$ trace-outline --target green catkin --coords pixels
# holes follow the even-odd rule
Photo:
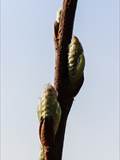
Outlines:
[[[53,86],[50,84],[48,84],[45,88],[42,95],[38,105],[38,109],[37,112],[39,121],[43,120],[42,121],[46,118],[51,117],[53,118],[54,137],[55,136],[58,129],[61,117],[61,108],[57,99],[57,93]],[[42,144],[41,151],[40,160],[44,160],[44,147]]]
[[[69,46],[68,59],[68,66],[69,78],[71,85],[73,85],[74,88],[75,83],[78,82],[83,73],[85,65],[85,60],[82,46],[77,37],[75,36],[73,36],[71,42]]]

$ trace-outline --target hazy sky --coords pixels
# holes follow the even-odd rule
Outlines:
[[[2,9],[1,14],[1,27],[2,31],[1,46],[1,70],[2,104],[1,111],[2,115],[1,134],[2,155],[1,160],[38,160],[39,148],[38,128],[39,124],[36,113],[38,100],[44,85],[49,82],[53,82],[54,76],[54,60],[55,56],[54,52],[53,31],[53,25],[57,10],[60,6],[62,1],[58,0],[56,1],[48,0],[44,1],[36,0],[1,0],[1,5]],[[63,160],[118,160],[118,98],[118,63],[119,54],[118,33],[118,0],[90,0],[78,0],[74,29],[74,34],[78,36],[84,47],[86,61],[85,72],[85,82],[80,92],[76,97],[68,119],[64,145]]]

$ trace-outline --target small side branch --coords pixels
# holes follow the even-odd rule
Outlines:
[[[68,46],[71,40],[73,28],[75,13],[77,4],[77,0],[64,0],[63,5],[62,13],[61,15],[59,27],[57,36],[57,38],[55,34],[55,36],[57,41],[56,44],[56,59],[55,76],[55,81],[54,83],[59,95],[59,99],[62,99],[64,92],[64,97],[65,95],[65,94],[68,82],[68,70],[67,65],[68,59],[67,61]]]

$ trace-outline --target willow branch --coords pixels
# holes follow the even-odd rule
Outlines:
[[[82,85],[84,80],[84,76],[82,76],[81,81],[76,91],[75,95],[71,95],[68,88],[69,81],[68,76],[68,54],[67,56],[68,50],[68,45],[70,44],[73,30],[74,20],[77,3],[77,0],[64,0],[63,3],[62,14],[60,18],[60,22],[59,25],[56,23],[55,22],[54,28],[55,32],[54,36],[56,53],[56,57],[55,76],[54,85],[56,89],[58,92],[58,100],[60,104],[62,111],[62,115],[60,125],[58,131],[56,135],[55,144],[55,156],[56,156],[55,160],[61,160],[62,156],[62,153],[64,138],[65,131],[67,118],[71,107],[73,102],[74,97],[78,92]]]
[[[77,0],[64,0],[63,5],[62,13],[59,26],[58,34],[56,40],[57,38],[58,44],[56,50],[57,57],[56,59],[55,76],[55,86],[58,92],[59,98],[60,102],[63,96],[63,92],[65,97],[65,94],[68,82],[68,75],[67,60],[68,46],[71,40],[73,28],[75,13],[77,4]]]

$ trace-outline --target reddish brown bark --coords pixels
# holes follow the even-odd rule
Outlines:
[[[61,15],[59,27],[57,38],[58,40],[58,44],[56,50],[56,59],[55,76],[55,86],[58,92],[59,96],[59,97],[63,96],[63,92],[65,97],[67,87],[68,81],[68,75],[67,60],[68,46],[71,40],[73,28],[74,20],[75,13],[77,4],[77,0],[64,0],[63,3],[62,15]]]
[[[46,120],[41,124],[40,129],[40,138],[42,142],[43,143],[44,143],[46,147],[45,152],[46,159],[44,160],[61,160],[62,158],[62,154],[64,139],[66,124],[67,118],[73,102],[74,98],[79,91],[83,83],[84,79],[84,75],[82,76],[80,81],[77,87],[75,88],[74,93],[70,90],[68,74],[68,54],[67,56],[68,50],[68,46],[70,43],[72,35],[73,30],[74,20],[77,3],[78,0],[63,0],[63,4],[62,13],[60,20],[60,23],[55,22],[54,27],[54,37],[56,54],[55,71],[54,86],[58,92],[58,100],[60,104],[62,111],[62,115],[59,127],[56,135],[54,138],[53,132],[53,128],[51,128],[52,124],[52,120]]]
[[[41,120],[39,130],[39,135],[41,142],[41,143],[44,147],[44,152],[45,160],[52,160],[56,159],[54,157],[55,153],[54,152],[55,139],[54,134],[54,130],[53,126],[54,126],[52,117],[48,117],[50,118],[46,118],[43,120]]]
[[[60,125],[56,136],[55,143],[55,156],[56,156],[55,160],[61,160],[62,158],[62,154],[64,138],[66,125],[67,118],[73,102],[74,97],[78,92],[82,85],[84,80],[84,76],[82,76],[80,82],[74,93],[71,93],[71,92],[69,88],[68,69],[67,65],[68,63],[68,54],[67,56],[68,50],[68,46],[70,43],[72,35],[74,22],[75,13],[77,4],[77,0],[64,0],[63,3],[62,14],[60,20],[60,22],[59,27],[56,21],[54,26],[55,34],[55,41],[56,57],[55,76],[54,84],[56,89],[58,92],[58,100],[60,104],[62,111],[62,115]]]

